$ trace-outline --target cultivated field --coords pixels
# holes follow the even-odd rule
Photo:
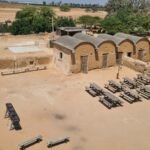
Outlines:
[[[54,7],[53,6],[54,11],[56,14],[56,16],[62,16],[73,17],[74,19],[78,18],[78,17],[83,15],[98,16],[102,18],[104,18],[107,14],[107,12],[103,11],[99,11],[94,13],[90,12],[86,12],[85,9],[76,8],[72,8],[70,12],[62,12],[58,9],[60,8]],[[3,6],[0,2],[0,22],[5,22],[3,21],[9,20],[14,21],[15,19],[16,12],[20,10],[24,7],[26,6],[24,5],[19,5],[11,4],[13,5],[7,4],[3,4]]]
[[[94,81],[102,87],[108,80],[116,78],[117,67],[113,67],[111,68],[91,71],[87,74],[77,74],[70,76],[63,75],[54,69],[50,67],[50,69],[46,71],[33,72],[22,74],[6,76],[0,76],[0,119],[1,124],[0,127],[0,150],[17,150],[19,143],[40,134],[43,136],[43,142],[39,143],[27,149],[32,150],[46,150],[46,144],[48,140],[53,140],[65,136],[70,136],[70,142],[67,144],[60,145],[53,148],[55,150],[110,150],[150,150],[150,116],[149,118],[150,110],[150,101],[145,100],[132,104],[125,102],[123,107],[120,107],[109,110],[100,103],[98,101],[98,97],[92,98],[89,94],[85,92],[85,86]],[[22,130],[18,131],[9,131],[10,119],[4,119],[5,110],[5,103],[12,102],[20,117],[21,121]],[[136,72],[124,67],[121,71],[121,77],[126,76],[132,78],[136,76]]]

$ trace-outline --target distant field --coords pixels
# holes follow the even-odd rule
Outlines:
[[[14,21],[15,19],[16,12],[20,10],[27,5],[17,4],[6,4],[0,3],[0,22],[5,22],[3,21],[9,20]],[[53,7],[54,10],[57,16],[62,16],[73,17],[74,19],[78,18],[78,17],[83,15],[98,16],[102,18],[104,18],[107,14],[107,12],[105,11],[99,11],[94,13],[90,12],[86,12],[85,9],[76,8],[72,8],[70,12],[61,12],[58,7]]]

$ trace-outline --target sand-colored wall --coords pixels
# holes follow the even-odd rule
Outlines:
[[[130,58],[126,56],[124,56],[123,59],[123,65],[124,65],[130,68],[139,72],[144,73],[148,75],[150,75],[150,63],[141,61],[136,59]]]
[[[147,62],[150,61],[150,44],[147,40],[143,39],[141,40],[138,42],[137,41],[136,48],[136,57],[138,60],[138,54],[139,50],[144,50],[144,56],[143,61]]]
[[[71,68],[72,64],[71,59],[71,52],[69,52],[69,50],[61,46],[54,44],[53,58],[53,62],[55,66],[65,74],[67,74],[67,75],[71,73]],[[63,56],[61,60],[60,58],[60,54],[61,52]]]
[[[135,53],[135,48],[134,44],[129,41],[130,40],[126,40],[122,42],[121,42],[119,46],[118,47],[118,52],[122,52],[124,54],[122,55],[127,55],[127,53],[131,52],[132,54],[133,59],[135,56],[134,51]]]
[[[34,56],[35,54],[34,55],[33,53],[33,57],[31,53],[30,56],[23,56],[23,54],[19,55],[21,54],[10,54],[8,59],[7,57],[1,59],[1,56],[0,59],[0,69],[14,69],[18,68],[27,67],[39,65],[48,65],[51,61],[52,58],[48,55],[46,57],[45,53],[43,56]],[[31,65],[30,63],[32,60],[33,64]]]
[[[80,72],[81,70],[81,56],[88,56],[88,70],[92,70],[93,69],[98,68],[98,60],[96,60],[96,51],[93,45],[87,43],[83,43],[81,44],[76,48],[75,52],[74,56],[75,54],[75,64],[73,64],[72,68],[72,72],[75,73]]]
[[[98,63],[99,68],[100,68],[104,67],[102,66],[103,62],[103,54],[108,54],[108,60],[107,67],[114,66],[116,63],[116,53],[117,49],[115,45],[113,43],[109,42],[104,42],[106,43],[102,43],[99,47],[98,51],[99,65]]]

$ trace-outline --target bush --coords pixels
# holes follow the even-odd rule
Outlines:
[[[61,11],[68,12],[71,10],[70,6],[69,6],[65,4],[66,5],[61,5],[60,8]]]

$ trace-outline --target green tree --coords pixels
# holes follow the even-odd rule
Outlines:
[[[60,10],[65,12],[69,12],[71,9],[69,5],[64,4],[60,6]]]
[[[14,22],[13,23],[11,29],[11,33],[15,35],[22,34],[30,34],[32,31],[31,27],[30,20],[29,20],[25,18],[21,19],[19,19]]]
[[[52,17],[54,18],[55,16],[54,11],[50,8],[52,7],[44,6],[42,7],[27,7],[20,11],[16,14],[16,21],[13,22],[12,27],[12,31],[11,29],[12,34],[28,34],[33,33],[46,32],[44,31],[50,32],[52,29]]]
[[[96,26],[99,25],[100,21],[101,23],[101,18],[97,17],[93,17],[88,15],[84,15],[84,16],[79,17],[78,22],[84,26],[85,29],[88,25],[89,26],[92,28],[92,26]]]
[[[56,21],[56,27],[75,27],[76,25],[75,21],[71,18],[65,17],[58,17]]]

